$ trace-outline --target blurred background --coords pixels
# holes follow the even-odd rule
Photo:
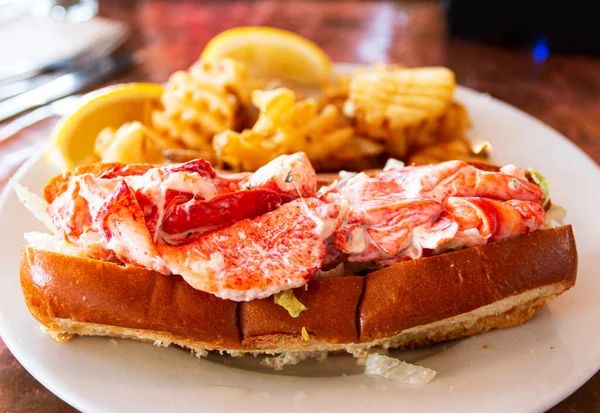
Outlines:
[[[600,51],[600,27],[595,20],[595,2],[576,0],[568,2],[519,1],[481,2],[475,0],[433,1],[230,1],[150,0],[24,0],[0,0],[0,106],[0,119],[6,119],[16,111],[28,109],[32,104],[45,103],[61,96],[89,90],[103,84],[130,81],[165,82],[174,71],[187,68],[197,59],[207,41],[219,32],[235,26],[266,25],[288,29],[316,42],[334,61],[362,63],[396,63],[408,66],[444,65],[455,71],[459,83],[502,99],[542,119],[574,140],[596,160],[600,160],[600,148],[585,144],[600,127],[597,120],[600,63],[596,57]],[[42,98],[27,96],[8,105],[6,100],[66,74],[95,68],[77,87],[66,79]]]
[[[390,62],[411,66],[446,65],[457,73],[459,83],[494,95],[542,117],[548,109],[559,113],[553,125],[564,129],[558,118],[566,108],[554,104],[567,102],[573,91],[591,94],[598,91],[598,85],[588,76],[599,68],[596,57],[600,52],[600,25],[596,23],[595,2],[579,0],[567,2],[522,1],[482,2],[474,0],[418,1],[217,1],[117,0],[99,0],[0,0],[0,101],[51,80],[53,75],[92,66],[116,51],[133,53],[133,61],[125,61],[122,53],[114,68],[110,68],[89,83],[104,83],[119,71],[121,81],[129,79],[164,82],[173,71],[189,67],[197,58],[206,42],[216,34],[231,27],[247,25],[269,25],[294,31],[316,42],[335,61],[363,63]],[[31,79],[28,83],[13,83],[22,78]],[[547,101],[553,101],[553,108],[543,107]],[[564,99],[554,99],[553,93],[559,93]],[[132,75],[123,74],[127,68]]]
[[[291,30],[317,43],[334,62],[373,63],[394,63],[409,66],[446,66],[455,72],[458,83],[503,100],[533,115],[566,135],[600,164],[600,25],[597,20],[597,2],[577,0],[567,2],[450,0],[444,1],[335,1],[301,0],[297,1],[83,0],[0,0],[0,182],[2,186],[15,170],[47,141],[49,132],[61,114],[67,113],[75,107],[81,94],[107,84],[135,81],[165,82],[174,71],[187,68],[195,62],[208,41],[223,30],[238,26],[265,25]],[[0,411],[23,412],[59,412],[72,410],[28,375],[0,341]],[[551,411],[556,412],[600,412],[600,376],[596,375],[589,383]]]
[[[334,62],[375,63],[393,63],[408,66],[446,66],[455,72],[458,83],[501,99],[541,119],[573,140],[596,161],[600,161],[600,145],[596,145],[600,129],[599,73],[600,25],[595,23],[594,2],[576,0],[566,3],[531,1],[480,2],[475,0],[417,1],[287,1],[97,0],[0,0],[0,110],[0,126],[0,144],[10,156],[0,169],[0,176],[7,176],[30,155],[35,147],[46,140],[49,128],[59,115],[72,111],[79,100],[61,98],[82,93],[109,84],[133,81],[165,82],[174,71],[186,69],[196,61],[208,41],[223,30],[238,26],[265,25],[291,30],[317,43]],[[40,106],[44,109],[23,120],[16,116]],[[16,134],[24,138],[11,142]],[[23,128],[35,123],[36,128]],[[8,122],[17,118],[17,124]]]

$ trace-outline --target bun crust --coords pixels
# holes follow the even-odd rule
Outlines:
[[[53,329],[54,318],[141,330],[162,331],[169,333],[175,339],[191,339],[211,349],[238,349],[241,345],[237,316],[237,306],[235,302],[218,298],[210,294],[194,289],[179,276],[166,276],[135,266],[122,267],[117,264],[71,256],[24,247],[22,252],[20,272],[22,289],[28,306],[35,318],[47,327]]]
[[[254,348],[260,348],[266,343],[260,338],[267,335],[284,334],[298,336],[304,327],[309,335],[323,341],[330,343],[349,343],[356,342],[359,336],[356,319],[357,308],[364,289],[364,277],[353,276],[321,280],[314,280],[308,283],[308,288],[301,287],[293,290],[295,297],[308,308],[296,318],[292,318],[284,308],[279,305],[275,304],[272,297],[240,303],[240,316],[242,335],[245,347]]]
[[[469,312],[508,297],[551,284],[562,283],[574,286],[577,270],[577,256],[573,234],[569,226],[556,229],[542,230],[478,247],[468,248],[451,253],[409,261],[377,271],[366,276],[365,292],[360,307],[360,341],[365,342],[393,336],[406,329]]]
[[[313,280],[305,287],[294,290],[295,295],[308,309],[294,319],[270,298],[243,303],[221,299],[191,288],[180,276],[164,276],[140,267],[124,266],[25,247],[22,252],[20,277],[26,303],[34,317],[57,338],[68,338],[71,334],[116,336],[173,343],[197,350],[217,350],[233,352],[276,352],[344,349],[350,351],[387,342],[386,347],[413,347],[519,324],[530,318],[547,300],[574,286],[577,267],[577,253],[571,226],[565,226],[521,235],[487,245],[396,264],[362,277],[358,276]],[[308,342],[301,335],[303,326],[309,334]]]

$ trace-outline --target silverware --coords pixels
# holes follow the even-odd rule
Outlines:
[[[46,75],[52,72],[71,72],[79,69],[108,56],[118,48],[128,38],[128,30],[126,30],[119,36],[93,45],[89,48],[69,58],[55,61],[41,66],[36,63],[23,63],[10,72],[5,72],[0,79],[0,90],[15,83],[25,83],[33,78]]]
[[[46,67],[19,75],[19,76],[0,79],[0,102],[12,97],[28,91],[66,74],[76,71],[107,58],[127,37],[127,31],[121,36],[98,44],[90,50],[63,61],[56,62]]]
[[[41,106],[46,105],[61,98],[80,92],[93,85],[102,82],[117,73],[129,67],[135,62],[132,54],[123,54],[95,62],[78,71],[66,74],[50,81],[38,87],[4,101],[0,103],[0,122],[10,118],[28,110]]]
[[[0,102],[40,86],[46,83],[67,73],[68,72],[62,71],[57,72],[43,73],[29,79],[21,80],[10,83],[6,85],[0,86]]]
[[[119,39],[118,44],[116,41],[108,42],[99,45],[91,51],[76,56],[71,59],[56,63],[52,65],[25,73],[20,76],[8,78],[0,81],[0,102],[9,98],[31,90],[68,73],[77,71],[105,59],[111,54],[115,47],[122,43]]]
[[[82,95],[72,95],[53,102],[47,105],[43,106],[17,118],[11,122],[1,127],[0,128],[0,142],[8,139],[15,135],[22,130],[38,122],[51,117],[58,116],[65,116],[75,111],[81,102]]]

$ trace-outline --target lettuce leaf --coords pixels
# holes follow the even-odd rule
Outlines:
[[[400,169],[405,167],[405,163],[401,161],[394,158],[389,158],[386,162],[385,166],[384,166],[383,170],[386,171],[393,169]]]
[[[295,296],[293,290],[289,289],[278,293],[274,295],[274,302],[287,310],[291,317],[296,318],[299,316],[301,312],[307,310],[307,307],[302,304]]]
[[[375,354],[369,354],[366,361],[365,374],[370,375],[375,375],[394,380],[403,384],[415,384],[419,385],[428,384],[437,375],[436,371],[425,367],[413,365],[397,359],[383,355]]]
[[[54,233],[56,233],[52,220],[47,212],[48,205],[46,201],[12,179],[9,179],[9,185],[15,192],[20,202],[38,219],[45,224],[46,227]]]
[[[564,225],[564,220],[567,214],[566,209],[552,202],[552,205],[546,213],[546,219],[545,223],[544,228],[551,228]]]
[[[531,174],[532,180],[541,188],[544,195],[542,206],[545,207],[548,203],[550,199],[550,189],[549,182],[541,173],[534,169],[530,167],[529,171]]]

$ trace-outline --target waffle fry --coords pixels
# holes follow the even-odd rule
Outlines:
[[[219,62],[209,63],[199,61],[190,67],[189,71],[182,71],[174,73],[169,80],[166,90],[162,97],[163,110],[155,111],[152,118],[153,125],[158,133],[169,138],[174,142],[189,149],[193,149],[212,154],[212,140],[213,136],[226,130],[232,130],[236,128],[243,105],[248,103],[253,82],[247,76],[247,67],[243,64],[230,59],[225,59]]]
[[[252,100],[259,110],[259,116],[254,126],[239,133],[227,131],[216,136],[213,143],[217,157],[230,168],[238,170],[254,170],[270,160],[282,154],[304,151],[313,162],[321,162],[346,144],[354,135],[354,131],[344,120],[335,106],[329,104],[320,110],[315,99],[305,99],[297,102],[295,93],[286,87],[269,91],[256,90],[252,95]]]
[[[466,140],[466,131],[471,127],[471,121],[465,108],[460,104],[456,102],[451,102],[447,109],[440,117],[425,121],[418,125],[410,126],[398,131],[388,140],[387,145],[391,152],[397,155],[400,153],[404,156],[427,147],[437,145],[438,143],[456,140]],[[403,145],[401,147],[393,145]]]
[[[210,159],[214,158],[214,153],[212,150],[209,152],[204,151],[195,149],[191,149],[171,147],[170,148],[163,150],[162,153],[167,163],[182,163],[187,162],[191,160],[198,159]]]
[[[320,171],[332,171],[336,172],[340,170],[359,171],[369,169],[374,169],[381,166],[381,161],[379,157],[385,150],[384,146],[380,143],[364,137],[357,136],[353,136],[338,150],[330,154],[328,158],[324,159],[319,162],[313,162],[316,169]]]
[[[445,111],[452,98],[455,86],[455,80],[453,72],[445,68],[440,67],[422,68],[398,68],[387,66],[375,66],[370,70],[362,71],[352,77],[349,87],[349,100],[353,105],[353,114],[362,116],[367,124],[377,126],[385,126],[380,123],[387,122],[387,128],[392,130],[410,125],[414,125],[425,120],[438,117]]]
[[[429,146],[423,148],[409,157],[409,163],[413,163],[421,165],[425,164],[438,163],[450,160],[460,160],[467,161],[486,162],[488,158],[488,147],[476,154],[472,149],[468,140],[460,138],[453,140],[442,142]]]
[[[338,75],[331,81],[324,86],[322,91],[322,95],[319,101],[319,106],[322,108],[328,105],[333,105],[341,111],[343,110],[344,103],[348,98],[349,93],[350,77],[343,75]]]
[[[485,160],[489,154],[485,149],[477,153],[471,148],[466,133],[471,124],[466,108],[453,100],[456,79],[451,71],[442,67],[410,68],[388,65],[376,65],[349,75],[340,75],[334,78],[319,91],[299,88],[278,79],[251,79],[246,64],[229,59],[213,62],[198,61],[187,70],[172,74],[161,100],[163,108],[153,111],[149,128],[135,124],[125,125],[118,130],[106,130],[97,138],[96,153],[104,159],[149,162],[182,162],[197,158],[205,158],[218,166],[238,171],[253,171],[282,154],[304,151],[318,171],[357,170],[381,167],[387,158],[391,157],[408,162],[423,163],[438,162],[449,159]],[[125,152],[127,146],[137,149]]]
[[[124,124],[116,130],[112,128],[106,128],[102,130],[96,139],[94,151],[96,156],[103,162],[134,163],[164,163],[166,160],[161,152],[173,144],[163,139],[148,128],[139,122],[132,122]]]
[[[348,99],[344,104],[344,113],[354,120],[357,133],[376,139],[380,139],[388,142],[388,147],[392,155],[403,157],[412,145],[411,136],[429,136],[435,128],[435,121],[446,112],[451,101],[455,86],[454,74],[448,69],[439,67],[410,69],[391,66],[375,66],[371,69],[360,72],[353,76],[350,82]]]

